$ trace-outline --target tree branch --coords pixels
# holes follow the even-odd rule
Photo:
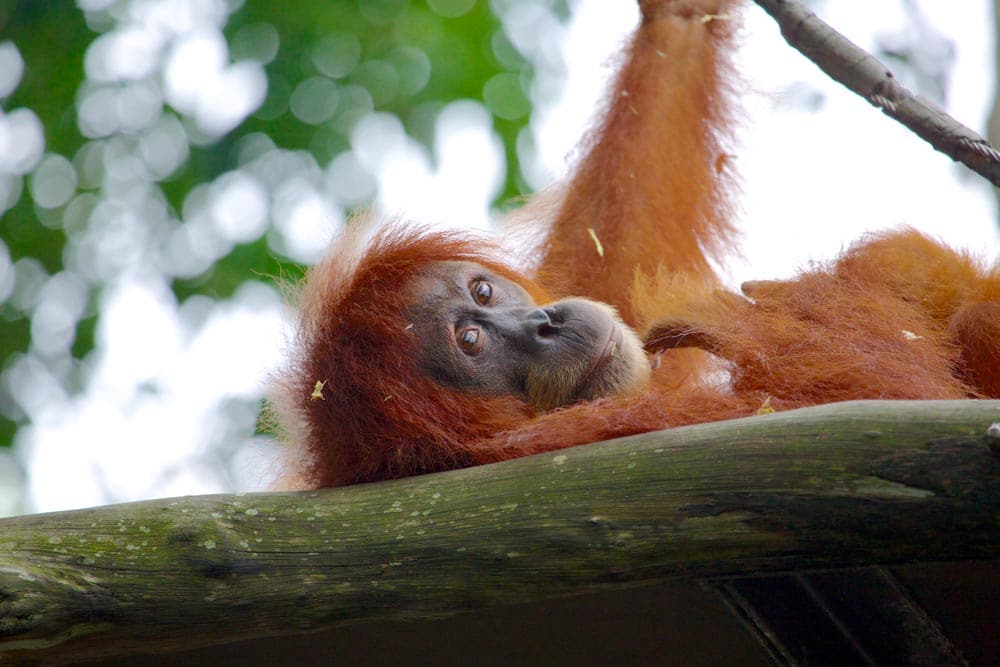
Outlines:
[[[793,0],[754,0],[776,20],[786,41],[816,64],[829,76],[868,101],[921,137],[937,150],[964,164],[996,186],[1000,186],[1000,152],[985,139],[922,97],[914,94],[901,85],[885,65],[832,28],[800,3]]]
[[[152,652],[323,629],[335,625],[375,620],[432,618],[490,605],[543,599],[677,577],[708,576],[829,566],[1000,557],[1000,459],[986,446],[986,432],[1000,417],[1000,401],[848,402],[844,403],[647,434],[498,464],[383,483],[292,494],[257,494],[186,497],[0,520],[0,659],[57,662],[143,651]]]

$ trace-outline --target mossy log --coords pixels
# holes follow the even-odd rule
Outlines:
[[[935,401],[927,402],[852,402],[646,434],[493,465],[370,485],[290,494],[217,495],[159,500],[0,520],[0,658],[55,662],[141,651],[166,651],[255,637],[304,632],[370,620],[431,618],[489,605],[537,600],[678,577],[700,577],[833,566],[1000,557],[1000,457],[995,453],[1000,401]]]

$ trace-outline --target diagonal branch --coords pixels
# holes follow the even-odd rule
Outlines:
[[[1000,186],[1000,152],[985,139],[921,96],[915,95],[899,83],[885,65],[832,28],[800,3],[793,0],[754,0],[776,20],[786,41],[816,64],[829,76],[865,99],[932,145],[935,149],[964,164],[996,186]]]
[[[432,618],[491,605],[531,601],[677,578],[919,561],[1000,558],[1000,459],[989,449],[991,424],[1000,418],[1000,400],[851,402],[658,432],[485,466],[382,483],[293,494],[255,494],[178,498],[0,520],[0,663],[58,663],[139,652],[163,652],[248,638],[294,634],[365,621]]]

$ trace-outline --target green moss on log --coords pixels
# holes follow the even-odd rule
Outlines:
[[[1000,459],[987,447],[987,430],[1000,419],[1000,401],[854,402],[652,433],[494,465],[371,485],[291,494],[221,495],[170,499],[8,519],[0,522],[0,656],[53,661],[184,647],[312,630],[375,619],[434,617],[489,605],[535,600],[670,578],[905,561],[1000,557]]]

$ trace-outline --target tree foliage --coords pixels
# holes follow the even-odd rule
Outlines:
[[[477,100],[492,112],[493,126],[505,145],[507,168],[501,198],[516,194],[524,187],[516,166],[516,140],[526,124],[531,70],[488,3],[471,0],[341,0],[277,5],[261,1],[188,3],[169,0],[82,0],[74,4],[20,0],[0,6],[0,60],[24,72],[7,92],[0,76],[0,142],[20,142],[21,163],[0,162],[0,310],[5,334],[0,338],[0,446],[9,445],[18,426],[32,421],[32,407],[19,388],[43,378],[70,396],[88,383],[103,295],[113,285],[137,276],[167,285],[181,305],[194,296],[209,297],[209,304],[231,297],[246,281],[298,275],[301,258],[284,236],[282,201],[307,193],[318,197],[337,219],[372,200],[371,181],[348,189],[337,184],[343,173],[332,168],[338,157],[349,155],[357,122],[373,114],[395,114],[409,136],[431,149],[435,120],[447,103],[463,99]],[[234,182],[245,186],[248,177],[265,203],[264,219],[219,221],[211,209]],[[226,95],[229,76],[236,81],[266,81],[266,92],[257,99]],[[185,90],[185,71],[215,75],[207,90]],[[40,131],[43,146],[22,133],[17,119]],[[247,105],[246,114],[216,117],[209,112]],[[211,48],[223,36],[221,63]]]

